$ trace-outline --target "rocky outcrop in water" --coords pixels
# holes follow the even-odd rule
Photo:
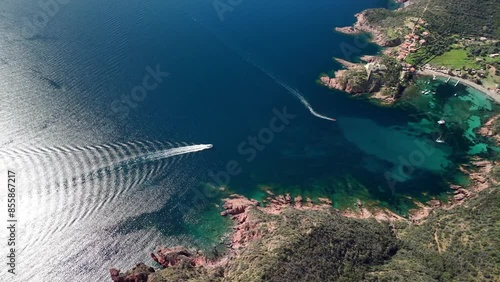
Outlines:
[[[500,114],[492,117],[487,121],[479,131],[479,134],[483,136],[493,138],[497,146],[500,146],[500,136],[499,132],[497,132],[500,127],[498,124],[500,123]]]

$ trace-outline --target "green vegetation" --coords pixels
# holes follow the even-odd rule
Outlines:
[[[375,267],[367,280],[374,281],[500,281],[500,208],[498,204],[500,200],[500,188],[495,188],[487,191],[483,191],[479,197],[472,199],[465,205],[449,210],[439,210],[429,217],[425,223],[419,226],[409,226],[403,225],[396,228],[396,232],[401,240],[400,249],[390,262],[380,267]]]
[[[256,239],[236,256],[232,257],[225,268],[219,267],[211,268],[193,267],[189,264],[168,268],[150,275],[150,281],[156,282],[177,281],[251,282],[264,281],[286,282],[291,281],[419,281],[423,282],[442,281],[499,281],[500,277],[500,186],[482,191],[463,205],[448,209],[436,209],[423,224],[417,225],[406,222],[398,222],[392,225],[377,222],[373,219],[367,220],[347,218],[339,215],[334,211],[303,211],[291,209],[285,210],[279,215],[269,215],[257,210],[251,210],[252,218],[261,224],[262,238]]]
[[[458,68],[465,66],[480,66],[474,63],[476,57],[484,58],[483,63],[493,63],[487,56],[498,52],[500,42],[479,42],[468,49],[468,58],[464,58],[462,53],[452,49],[453,44],[460,43],[464,39],[484,36],[490,39],[500,39],[500,33],[500,2],[493,0],[431,0],[413,0],[411,5],[402,10],[392,11],[385,9],[371,9],[366,12],[366,17],[369,23],[378,27],[385,32],[387,38],[391,40],[397,37],[401,40],[415,28],[417,34],[426,31],[430,33],[426,38],[427,43],[415,53],[411,53],[407,58],[407,62],[413,65],[422,65],[437,57],[436,62],[445,62],[448,58],[456,61],[446,64]],[[416,23],[421,16],[424,22],[415,27]],[[444,53],[454,51],[448,55]],[[469,46],[460,46],[464,48]]]
[[[402,65],[395,59],[388,56],[383,56],[381,60],[361,68],[361,66],[347,70],[338,79],[338,81],[346,91],[353,93],[372,93],[380,91],[383,86],[384,91],[393,96],[398,94],[401,86],[401,77]],[[370,66],[371,70],[369,73],[367,70],[367,66]]]
[[[383,8],[377,8],[375,9],[370,9],[366,11],[366,19],[371,23],[377,24],[381,25],[385,20],[396,18],[394,16],[396,13],[390,10]]]
[[[274,222],[276,229],[271,236],[263,238],[245,250],[231,265],[227,270],[226,281],[325,281],[362,281],[371,267],[382,264],[397,252],[397,241],[388,225],[379,223],[373,220],[361,220],[345,218],[334,213],[329,213],[314,211],[305,211],[289,210],[283,215],[276,216],[260,215],[263,221]]]
[[[366,10],[365,15],[368,22],[372,25],[378,26],[385,30],[386,36],[388,40],[392,40],[397,39],[402,40],[405,34],[407,34],[410,30],[405,24],[406,21],[409,14],[402,12],[398,11],[394,11],[378,8],[380,9],[372,9]]]
[[[194,268],[191,265],[185,264],[174,267],[165,269],[156,272],[148,278],[147,282],[182,282],[186,281],[193,282],[218,282],[222,281],[224,270],[223,268],[217,267],[213,269],[208,270],[204,268],[200,267]]]
[[[468,51],[469,56],[474,57],[486,57],[491,54],[498,53],[500,53],[500,41],[496,41],[498,42],[492,43],[474,44]],[[500,60],[499,58],[497,61]]]
[[[367,73],[365,69],[361,67],[353,69],[351,69],[346,71],[344,76],[341,78],[339,82],[344,85],[349,85],[352,90],[353,88],[353,92],[357,92],[360,93],[365,92],[368,87],[368,78]]]
[[[407,62],[413,65],[417,65],[418,66],[427,63],[431,60],[437,56],[443,55],[445,53],[450,51],[452,46],[456,41],[456,37],[446,37],[439,34],[435,34],[431,33],[427,38],[428,44],[422,47],[415,53],[411,53],[407,58]]]
[[[498,25],[500,19],[498,13],[500,9],[500,2],[495,0],[414,0],[412,4],[403,13],[415,16],[421,16],[426,6],[427,9],[423,17],[429,24],[429,31],[449,36],[457,34],[463,36],[475,36],[500,37],[500,25]]]
[[[395,59],[391,57],[385,55],[382,59],[381,64],[385,66],[386,66],[387,70],[383,72],[382,77],[383,82],[386,87],[399,87],[400,83],[400,79],[402,68],[401,64]]]
[[[479,69],[479,66],[474,59],[469,57],[467,51],[463,49],[454,49],[434,58],[430,63],[433,64],[440,65],[456,69],[460,69],[464,67],[468,68],[472,68]]]
[[[405,10],[390,10],[382,8],[377,8],[375,9],[370,9],[366,10],[365,15],[366,19],[370,24],[382,27],[383,28],[404,28],[406,20],[413,15]]]

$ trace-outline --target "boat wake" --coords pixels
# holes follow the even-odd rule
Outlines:
[[[154,152],[145,153],[141,155],[136,156],[132,156],[121,159],[116,160],[111,164],[105,164],[98,167],[93,167],[93,170],[96,170],[115,167],[123,165],[131,165],[133,164],[160,160],[172,157],[186,154],[193,153],[212,148],[214,146],[211,144],[203,144],[199,145],[191,145],[173,148],[166,149]]]
[[[197,21],[192,20],[201,27],[205,28],[211,33],[224,45],[248,63],[259,69],[285,89],[297,98],[309,111],[312,115],[321,119],[332,121],[336,121],[336,119],[325,116],[316,112],[310,104],[298,90],[293,88],[282,80],[277,77],[263,67],[256,63],[256,60],[251,58],[247,51],[245,52],[231,41],[229,40],[219,32],[205,24],[201,21],[195,20]]]
[[[212,148],[211,144],[190,144],[182,142],[148,141],[130,141],[81,146],[30,147],[0,148],[0,170],[4,171],[8,168],[20,176],[16,184],[24,188],[17,191],[16,195],[19,199],[19,217],[28,228],[23,229],[23,247],[18,251],[21,257],[36,257],[39,252],[51,254],[50,265],[67,264],[82,265],[81,254],[102,251],[96,243],[97,234],[110,234],[110,240],[106,248],[120,248],[114,245],[119,240],[112,236],[109,230],[119,222],[138,215],[160,209],[172,195],[179,193],[193,178],[191,171],[198,165],[184,161],[198,152]],[[137,243],[146,246],[157,244],[159,237],[152,228],[148,233],[138,233]],[[22,274],[20,281],[28,281],[33,273],[27,272]],[[36,267],[36,260],[28,260],[26,268]]]
[[[144,141],[132,141],[124,143],[115,143],[86,146],[68,146],[37,148],[18,148],[10,150],[0,150],[0,159],[5,159],[7,164],[21,174],[30,188],[18,193],[25,203],[29,203],[34,209],[24,209],[23,218],[37,218],[42,215],[53,220],[36,221],[30,230],[34,234],[27,234],[31,241],[26,243],[26,246],[34,246],[48,240],[54,234],[59,234],[64,230],[98,216],[105,210],[125,213],[124,209],[117,209],[121,202],[139,189],[148,180],[156,177],[164,172],[175,174],[183,158],[194,153],[212,148],[211,144],[192,145],[184,143],[154,142]]]
[[[287,84],[283,81],[276,77],[272,74],[258,65],[254,63],[252,63],[254,66],[258,68],[267,75],[293,95],[308,109],[311,114],[319,118],[331,121],[336,121],[336,119],[325,116],[318,113],[314,110],[307,100],[303,97],[298,90],[293,88]]]

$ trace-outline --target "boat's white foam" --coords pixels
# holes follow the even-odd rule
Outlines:
[[[165,150],[157,152],[151,153],[144,157],[145,160],[149,161],[154,160],[158,160],[171,157],[174,156],[192,153],[212,148],[214,146],[211,144],[202,144],[200,145],[193,145],[175,148]]]
[[[258,64],[254,58],[251,58],[250,54],[239,47],[230,40],[225,36],[214,28],[210,28],[210,25],[205,23],[201,21],[196,20],[195,23],[211,32],[218,40],[248,63],[254,66],[259,69],[283,87],[298,99],[309,111],[313,115],[319,118],[331,121],[336,121],[336,119],[325,116],[317,113],[309,103],[299,91],[293,88],[282,80],[277,77],[265,68]]]
[[[115,202],[133,187],[137,188],[142,183],[159,172],[169,170],[170,166],[177,163],[181,157],[204,150],[212,148],[211,144],[192,145],[155,142],[134,141],[125,143],[116,143],[88,146],[63,146],[51,148],[21,148],[0,151],[0,159],[4,159],[23,176],[23,180],[31,184],[30,188],[18,193],[23,203],[30,203],[33,208],[23,210],[23,218],[37,218],[41,216],[49,217],[52,219],[32,222],[33,226],[26,233],[28,240],[26,247],[42,244],[52,236],[88,219],[98,216],[100,211],[112,209],[119,203]]]
[[[255,64],[253,64],[257,67],[262,71],[283,87],[297,98],[298,98],[301,103],[308,109],[311,114],[319,118],[331,121],[336,121],[336,119],[325,116],[320,114],[316,112],[305,98],[301,95],[299,91],[293,88],[261,67]]]

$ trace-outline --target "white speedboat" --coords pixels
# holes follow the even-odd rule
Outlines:
[[[441,125],[445,124],[445,120],[440,120],[437,122],[440,126]]]
[[[435,142],[440,143],[445,143],[445,141],[441,139],[441,136],[439,136],[435,141]]]

